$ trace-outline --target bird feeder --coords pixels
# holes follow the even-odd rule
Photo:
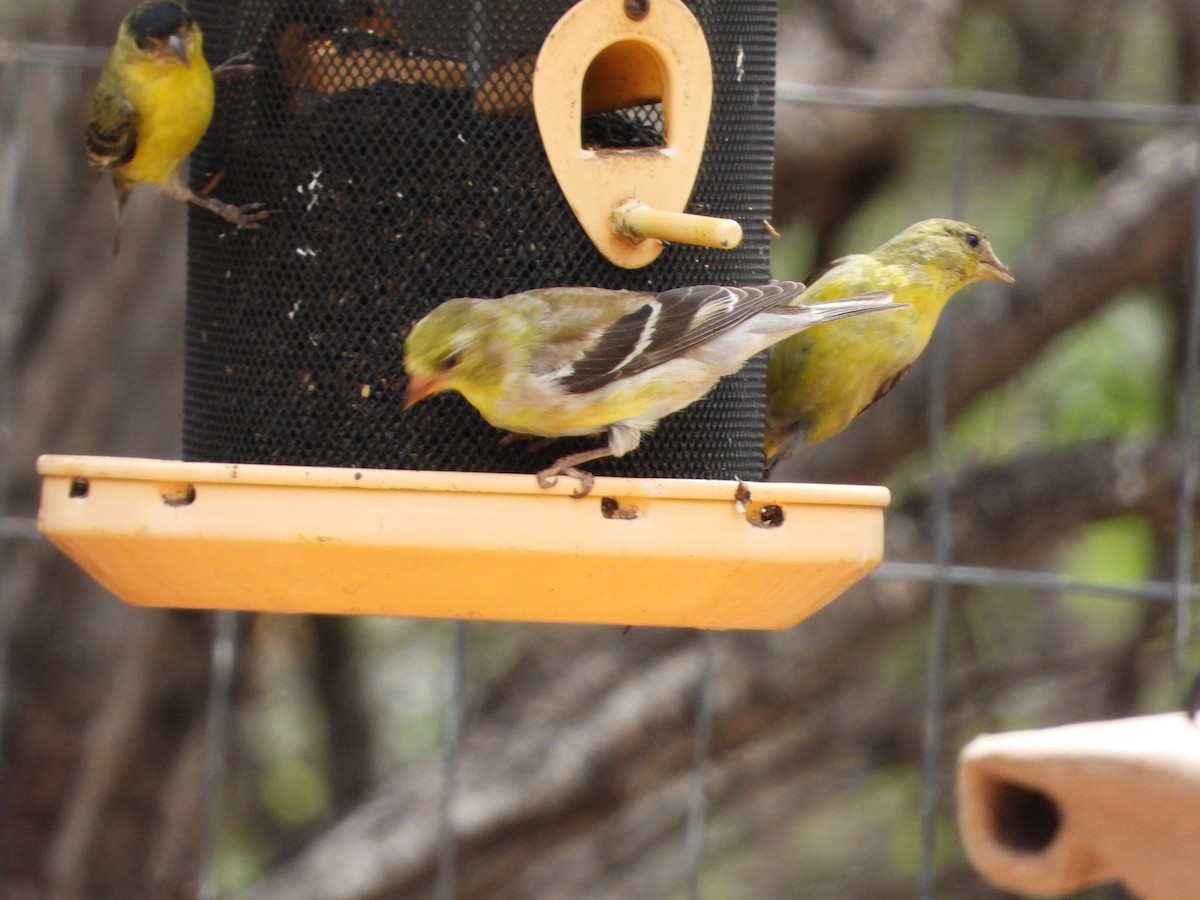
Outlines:
[[[971,862],[992,885],[1023,894],[1061,895],[1120,880],[1133,895],[1148,900],[1183,900],[1200,897],[1197,849],[1200,844],[1200,726],[1183,712],[978,736],[959,754],[958,779],[960,831]]]
[[[704,151],[712,98],[712,66],[702,26],[682,2],[584,0],[569,10],[547,35],[534,68],[532,100],[546,154],[563,193],[583,229],[601,253],[617,266],[636,269],[656,260],[663,250],[663,240],[730,249],[739,245],[743,235],[738,221],[685,212]],[[662,146],[640,149],[586,145],[581,139],[583,116],[649,106],[662,116]]]
[[[458,395],[437,395],[404,412],[403,345],[411,325],[443,300],[560,285],[660,291],[687,284],[752,284],[767,282],[774,91],[774,0],[715,3],[669,0],[240,0],[191,0],[211,60],[250,50],[260,68],[254,77],[220,85],[214,122],[191,163],[197,187],[222,172],[221,195],[230,202],[263,202],[276,211],[259,231],[239,230],[203,210],[190,211],[182,463],[45,457],[42,529],[115,593],[134,602],[308,611],[741,627],[787,627],[830,599],[881,560],[883,488],[762,485],[763,365],[756,360],[687,410],[667,418],[634,454],[593,464],[598,487],[582,501],[538,488],[532,473],[588,442],[571,438],[540,449],[508,444]],[[149,594],[138,548],[152,547],[165,576]],[[748,596],[771,598],[761,615],[746,615]],[[507,572],[529,602],[518,602],[498,572]],[[261,559],[260,577],[230,566]]]

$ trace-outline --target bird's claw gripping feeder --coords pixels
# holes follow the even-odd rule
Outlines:
[[[278,211],[260,231],[240,230],[200,210],[190,218],[183,462],[43,456],[42,530],[99,581],[129,603],[186,607],[726,628],[785,628],[812,614],[881,560],[884,487],[757,483],[762,471],[763,366],[754,362],[660,426],[633,454],[599,462],[591,495],[574,500],[570,483],[541,489],[533,475],[580,438],[542,449],[505,441],[460,396],[438,395],[404,412],[403,344],[411,325],[448,297],[495,296],[556,284],[659,291],[687,284],[761,284],[769,279],[767,233],[737,224],[769,220],[774,93],[774,1],[564,0],[192,0],[211,59],[253,50],[256,76],[221,87],[214,123],[192,162],[195,185],[224,170],[223,192],[232,201],[264,201]]]

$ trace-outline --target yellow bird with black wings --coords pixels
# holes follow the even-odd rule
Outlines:
[[[721,377],[737,372],[751,356],[777,341],[820,323],[872,313],[899,314],[888,293],[878,292],[818,306],[788,303],[804,291],[802,283],[781,282],[749,287],[698,285],[654,293],[581,287],[535,289],[497,299],[459,298],[444,302],[415,324],[405,344],[404,363],[408,376],[406,408],[438,391],[457,391],[494,426],[516,433],[551,438],[604,433],[604,446],[564,456],[536,476],[541,487],[550,487],[560,475],[580,480],[577,497],[586,496],[595,480],[579,464],[633,451],[658,421],[707,395]]]
[[[136,184],[154,184],[176,200],[192,202],[241,227],[255,228],[269,213],[260,202],[238,207],[190,189],[184,182],[179,168],[205,134],[212,117],[215,97],[214,75],[202,53],[202,34],[190,12],[175,0],[146,0],[129,13],[121,23],[118,36],[93,95],[86,131],[86,149],[91,165],[111,175],[117,198],[118,219],[132,189]],[[243,74],[254,69],[238,56],[217,68],[218,76]]]

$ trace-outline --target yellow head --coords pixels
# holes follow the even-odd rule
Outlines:
[[[1012,283],[1014,279],[1007,267],[998,259],[988,239],[981,230],[963,222],[947,219],[928,219],[912,225],[879,247],[871,255],[882,263],[911,264],[916,263],[940,273],[947,279],[946,287],[955,290],[973,281],[990,280]]]
[[[120,28],[119,43],[125,45],[139,62],[159,66],[181,66],[190,68],[203,49],[201,32],[190,13],[179,3],[169,0],[146,0],[127,15]]]
[[[418,322],[405,342],[404,363],[408,378],[405,408],[434,393],[449,390],[459,391],[477,405],[489,394],[501,392],[505,377],[519,368],[522,349],[528,342],[519,339],[521,317],[507,314],[502,301],[459,298],[442,304]]]

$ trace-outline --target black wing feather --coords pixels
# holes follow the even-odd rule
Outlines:
[[[769,308],[782,305],[803,290],[803,285],[792,282],[779,282],[768,285],[746,288],[703,285],[678,288],[647,298],[647,302],[611,325],[559,381],[570,393],[586,393],[623,378],[631,377],[677,357]],[[733,301],[710,313],[697,323],[700,313],[712,304],[724,299]]]
[[[92,165],[102,170],[112,170],[126,164],[134,157],[137,147],[137,114],[132,105],[121,95],[110,90],[102,83],[92,100],[92,113],[87,125],[85,137],[87,153]]]
[[[649,300],[644,304],[607,327],[597,340],[560,380],[564,387],[571,393],[585,393],[617,377],[623,362],[630,358],[643,338],[647,325],[656,310]]]
[[[760,286],[744,287],[701,286],[677,289],[659,297],[682,292],[694,292],[695,297],[681,298],[680,303],[686,303],[688,299],[694,300],[685,331],[668,343],[657,341],[651,344],[635,362],[637,369],[623,374],[635,374],[678,356],[690,349],[706,342],[768,309],[781,306],[806,288],[802,283],[783,281]],[[694,320],[703,307],[728,295],[733,295],[738,302],[707,316],[702,322],[693,326]]]
[[[861,415],[882,399],[885,396],[897,385],[908,372],[912,365],[903,368],[893,376],[880,384],[871,400],[859,411],[857,415]]]

